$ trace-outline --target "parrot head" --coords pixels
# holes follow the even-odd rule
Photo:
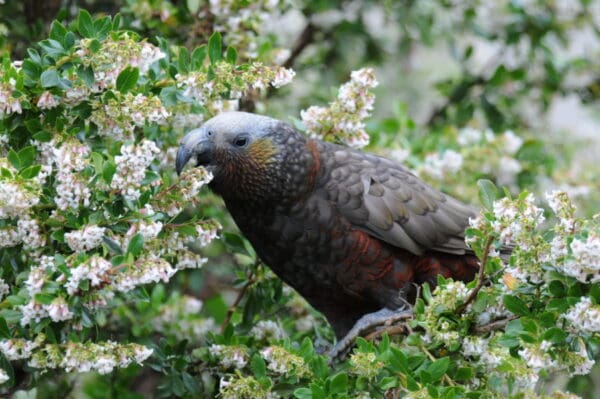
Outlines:
[[[213,174],[213,179],[210,184],[211,189],[224,197],[259,200],[276,194],[278,188],[285,184],[286,177],[292,172],[288,169],[295,163],[296,158],[290,149],[290,142],[305,141],[304,137],[295,131],[290,125],[269,117],[242,112],[226,112],[213,117],[201,126],[187,133],[182,140],[176,158],[176,170],[179,175],[186,164],[191,161],[197,166],[203,167]]]

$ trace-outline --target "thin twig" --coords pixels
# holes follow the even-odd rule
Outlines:
[[[438,359],[424,346],[420,346],[420,348],[429,358],[432,362],[434,362]],[[454,381],[445,373],[443,377],[449,385],[454,386],[456,385]]]
[[[282,66],[289,68],[293,66],[296,59],[304,50],[304,49],[314,41],[315,34],[317,30],[316,26],[309,22],[304,29],[297,40],[294,47],[291,51],[290,55],[286,61],[284,62]]]
[[[221,326],[221,334],[223,334],[226,328],[229,323],[234,312],[244,296],[247,290],[250,286],[256,282],[255,274],[256,268],[258,261],[252,269],[245,284],[241,288],[233,304],[229,307],[225,318]]]
[[[456,308],[455,313],[460,315],[467,307],[476,297],[481,288],[483,287],[485,278],[485,268],[487,261],[490,249],[494,239],[492,235],[487,237],[487,238],[481,260],[480,268],[478,274],[477,285],[470,293],[463,304]]]
[[[498,320],[485,325],[477,326],[473,327],[473,332],[477,334],[482,334],[501,329],[506,326],[509,322],[518,318],[518,316],[512,315],[507,318]]]

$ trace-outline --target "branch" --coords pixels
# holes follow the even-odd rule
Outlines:
[[[509,322],[518,318],[516,315],[512,315],[504,319],[497,320],[488,324],[483,325],[479,326],[477,325],[473,328],[473,332],[477,334],[482,334],[501,329],[505,327]]]
[[[317,30],[316,26],[309,22],[304,29],[297,40],[295,46],[291,51],[290,55],[286,61],[284,62],[282,66],[289,68],[293,66],[296,59],[304,50],[304,49],[314,41],[315,34]]]
[[[228,309],[227,314],[221,326],[221,334],[223,334],[226,328],[230,321],[232,316],[244,295],[249,287],[256,282],[255,271],[256,267],[253,267],[250,273],[246,282],[239,291],[237,296],[234,302]],[[254,265],[257,266],[258,262]]]
[[[476,286],[470,293],[463,304],[458,307],[455,311],[456,314],[461,314],[467,307],[476,297],[481,288],[483,287],[485,278],[484,274],[487,261],[490,249],[493,242],[494,237],[490,234],[487,238],[481,260],[480,268],[478,273],[477,284]]]

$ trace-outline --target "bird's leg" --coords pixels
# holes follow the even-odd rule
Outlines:
[[[405,305],[397,309],[383,308],[379,311],[367,314],[361,317],[347,334],[336,343],[329,353],[330,362],[343,359],[348,352],[352,347],[355,339],[375,327],[385,324],[390,324],[398,320],[407,319],[413,316],[413,312],[409,305]]]

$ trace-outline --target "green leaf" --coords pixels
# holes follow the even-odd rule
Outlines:
[[[294,390],[293,394],[295,398],[300,399],[312,399],[312,393],[311,389],[307,388],[297,388],[299,389]]]
[[[336,394],[343,393],[347,391],[348,379],[348,375],[342,372],[338,374],[331,378],[330,382],[329,391],[330,394]]]
[[[142,234],[138,233],[130,240],[127,250],[127,254],[131,254],[134,256],[138,256],[141,252],[143,245],[144,239]]]
[[[120,29],[121,21],[121,15],[118,13],[113,16],[112,26],[112,30],[118,30]]]
[[[55,297],[52,295],[40,293],[34,295],[35,300],[45,305],[50,305],[54,299]]]
[[[94,72],[91,66],[92,65],[88,66],[81,65],[77,68],[76,73],[77,71],[77,76],[85,82],[86,86],[91,88],[94,83],[95,79],[94,78]]]
[[[50,38],[62,43],[64,38],[68,31],[67,30],[59,21],[56,20],[52,22],[52,23],[49,36]]]
[[[57,70],[55,69],[48,69],[41,74],[40,79],[40,80],[42,87],[46,88],[55,87],[60,85],[60,77]]]
[[[477,182],[479,189],[479,197],[480,201],[484,207],[488,210],[493,210],[493,203],[497,197],[498,193],[498,190],[494,183],[489,180],[485,179],[481,179]]]
[[[93,21],[91,16],[89,12],[83,9],[80,9],[77,21],[77,25],[78,31],[84,38],[93,38],[96,33]]]
[[[549,283],[548,288],[548,289],[553,296],[559,298],[564,297],[566,293],[566,289],[564,285],[560,281],[556,280],[554,280]]]
[[[185,47],[181,46],[180,48],[179,46],[178,63],[179,73],[188,73],[191,62],[191,60],[189,52]]]
[[[37,176],[39,173],[41,169],[41,165],[32,165],[30,166],[25,168],[19,172],[19,175],[25,179],[31,179]]]
[[[37,153],[36,148],[32,146],[28,146],[18,151],[18,155],[20,162],[20,168],[24,168],[30,166],[34,161],[36,157]]]
[[[11,338],[10,331],[6,321],[3,317],[0,317],[0,338],[7,339]]]
[[[226,61],[234,65],[237,59],[237,53],[236,49],[230,46],[228,46],[226,52]]]
[[[460,367],[458,369],[453,377],[453,379],[458,380],[462,380],[467,381],[473,378],[473,369],[470,367]]]
[[[394,388],[398,386],[399,382],[398,378],[389,376],[387,377],[382,378],[378,385],[379,388],[383,390],[388,390]]]
[[[102,176],[106,183],[110,184],[114,175],[116,171],[116,166],[111,162],[105,162],[103,167]]]
[[[427,371],[430,375],[433,381],[439,380],[446,372],[449,366],[450,362],[449,357],[445,357],[436,360],[427,367]]]
[[[564,343],[566,339],[568,334],[563,330],[559,328],[555,327],[553,327],[544,332],[543,337],[544,340],[559,344]]]
[[[266,365],[264,360],[260,355],[256,354],[254,354],[251,360],[251,369],[253,373],[257,378],[261,378],[266,376]]]
[[[186,2],[188,10],[189,10],[191,14],[196,14],[198,11],[200,7],[200,0],[187,0]]]
[[[105,38],[110,31],[112,27],[112,25],[110,17],[106,16],[104,17],[99,19],[95,21],[94,22],[94,29],[96,33],[96,36],[102,39]]]
[[[214,32],[209,39],[208,46],[208,51],[211,64],[213,64],[222,59],[222,40],[220,32]]]
[[[116,85],[117,90],[123,93],[129,91],[135,87],[139,78],[139,69],[136,67],[127,67],[121,71],[117,78]]]
[[[507,309],[516,315],[523,316],[529,316],[530,312],[525,302],[519,298],[515,296],[509,295],[505,295],[503,299],[504,304]]]
[[[193,70],[196,70],[202,67],[202,66],[206,57],[207,49],[206,45],[203,44],[195,49],[192,53],[192,65],[191,65]]]
[[[106,244],[108,248],[112,253],[119,254],[119,255],[123,254],[123,251],[118,242],[117,242],[106,236],[103,236],[103,240],[104,244]]]
[[[11,148],[8,154],[7,158],[10,163],[15,169],[19,170],[21,166],[21,162],[17,153]]]

